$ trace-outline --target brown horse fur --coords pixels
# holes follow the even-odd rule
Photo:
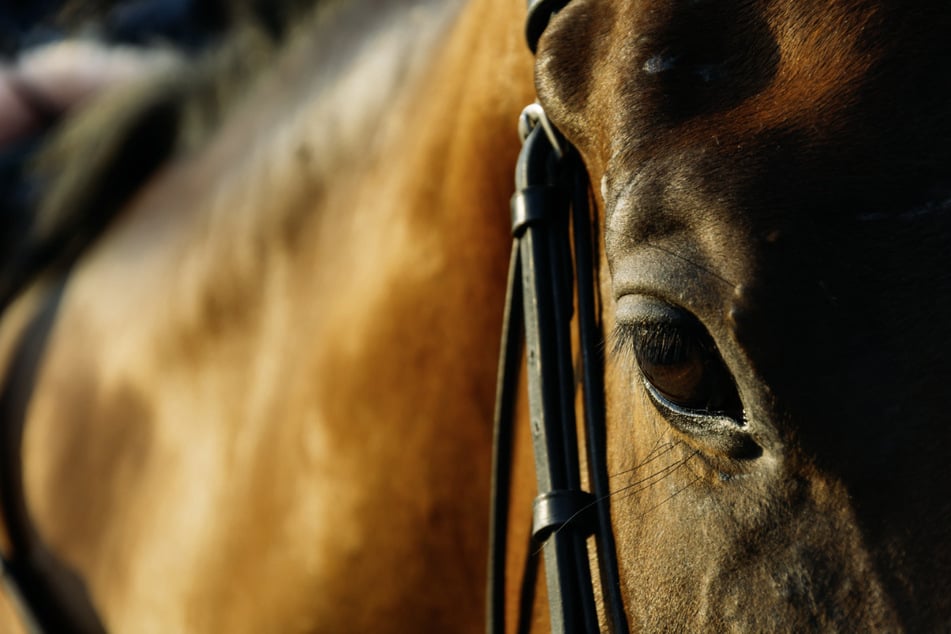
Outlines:
[[[154,122],[151,113],[175,113],[156,128],[125,124],[123,130],[171,131],[157,160],[146,162],[118,215],[86,241],[68,284],[27,422],[25,454],[28,497],[37,528],[55,553],[84,579],[107,624],[116,631],[475,631],[482,628],[489,429],[507,242],[506,210],[516,143],[511,123],[533,94],[517,1],[475,0],[466,7],[327,5],[278,48],[264,41],[261,68],[216,111],[178,141],[194,95],[215,94],[215,62],[82,116],[55,155],[65,173],[48,198],[43,236],[95,211],[116,160],[82,160],[105,121]],[[951,164],[951,97],[945,75],[951,10],[936,2],[747,0],[679,3],[574,0],[553,20],[541,43],[535,77],[541,102],[583,155],[603,200],[602,298],[605,324],[622,332],[645,297],[696,317],[735,383],[744,410],[729,432],[757,450],[732,452],[721,427],[687,428],[649,392],[635,358],[620,344],[607,369],[613,513],[626,609],[633,629],[651,631],[942,630],[951,623],[951,497],[945,473],[951,309],[947,166]],[[0,329],[1,359],[46,288],[36,283],[11,309]],[[526,509],[533,494],[525,424],[521,427],[514,506]],[[524,509],[512,527],[510,586],[518,586],[526,526]],[[137,153],[118,132],[118,156]],[[541,588],[534,607],[544,625]]]
[[[404,631],[476,629],[482,620],[490,424],[507,244],[507,202],[518,141],[512,130],[520,108],[532,98],[531,58],[519,36],[525,9],[509,2],[465,7],[405,3],[384,7],[331,3],[289,43],[207,142],[174,152],[74,267],[30,411],[25,444],[27,492],[36,526],[51,548],[84,578],[107,625],[115,631]],[[83,144],[72,143],[65,154],[78,192],[107,176],[112,166],[83,165]],[[39,289],[14,306],[3,330],[4,358],[18,331],[17,318]],[[125,121],[153,107],[151,97],[119,108]],[[92,137],[102,110],[75,124],[76,135]],[[55,228],[76,212],[64,210],[42,226]]]

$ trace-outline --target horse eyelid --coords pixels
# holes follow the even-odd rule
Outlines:
[[[661,363],[683,360],[691,344],[700,345],[701,341],[696,332],[690,332],[682,325],[660,323],[651,325],[620,323],[615,326],[612,336],[612,352],[616,355],[631,355],[636,359],[639,352]]]

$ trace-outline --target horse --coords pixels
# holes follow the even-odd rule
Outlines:
[[[513,129],[522,107],[536,99],[587,169],[592,186],[597,315],[603,336],[605,429],[611,529],[622,613],[636,631],[942,631],[951,621],[951,494],[946,478],[951,276],[947,275],[951,90],[943,80],[951,12],[938,2],[769,0],[683,3],[571,0],[547,19],[534,57],[523,42],[524,7],[510,0],[395,0],[387,5],[351,0],[296,13],[279,40],[252,25],[236,31],[233,47],[165,77],[103,98],[70,121],[48,154],[48,187],[33,239],[58,246],[18,291],[0,323],[0,354],[8,382],[22,374],[21,348],[37,358],[23,403],[22,482],[31,526],[46,552],[42,571],[69,601],[84,592],[105,628],[118,632],[475,631],[485,628],[488,506],[496,371],[512,231],[509,203],[519,140]],[[528,387],[517,391],[506,549],[504,617],[509,630],[545,630],[550,620],[546,587],[533,572],[539,546],[528,538],[535,495]],[[600,627],[609,628],[609,587],[594,582]]]

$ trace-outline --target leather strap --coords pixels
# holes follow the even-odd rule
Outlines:
[[[569,0],[530,0],[528,10],[528,14],[526,22],[526,39],[530,49],[533,54],[537,52],[538,42],[553,15],[567,5]]]
[[[532,535],[544,552],[552,632],[595,632],[599,630],[586,538],[595,532],[601,590],[608,627],[620,634],[628,631],[621,593],[609,505],[610,493],[607,469],[603,370],[603,335],[597,313],[596,241],[593,234],[588,177],[580,158],[550,124],[539,104],[528,106],[520,121],[524,142],[516,169],[516,190],[511,206],[514,244],[510,266],[496,406],[487,611],[487,632],[504,633],[505,569],[505,539],[509,498],[512,432],[518,367],[513,358],[521,348],[514,343],[519,317],[524,321],[529,400],[538,492],[534,505]],[[594,494],[581,490],[574,396],[574,371],[570,330],[573,308],[572,277],[576,278],[588,477]],[[565,5],[568,0],[535,0],[530,3],[526,34],[532,52],[552,15]],[[522,583],[519,628],[526,626],[534,595]],[[532,547],[524,570],[534,570]],[[570,237],[574,233],[574,255]]]
[[[22,441],[29,405],[65,287],[65,280],[58,283],[28,326],[15,351],[0,396],[0,507],[10,540],[11,551],[1,558],[2,580],[8,595],[18,604],[29,632],[64,634],[102,634],[105,630],[81,581],[49,552],[35,531],[26,503],[23,482]]]

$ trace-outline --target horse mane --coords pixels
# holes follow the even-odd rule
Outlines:
[[[322,10],[341,3],[337,0],[280,0],[276,2],[247,0],[222,6],[227,15],[225,36],[202,52],[182,55],[174,67],[157,76],[107,92],[62,121],[43,144],[27,170],[33,187],[43,192],[31,216],[16,230],[19,235],[6,238],[13,252],[0,255],[6,261],[0,272],[0,313],[37,277],[52,270],[65,271],[90,247],[119,214],[130,199],[161,167],[176,157],[197,150],[213,136],[219,124],[248,91],[295,32],[310,24]],[[93,5],[85,12],[63,18],[75,28],[87,21],[103,18],[104,6]]]

